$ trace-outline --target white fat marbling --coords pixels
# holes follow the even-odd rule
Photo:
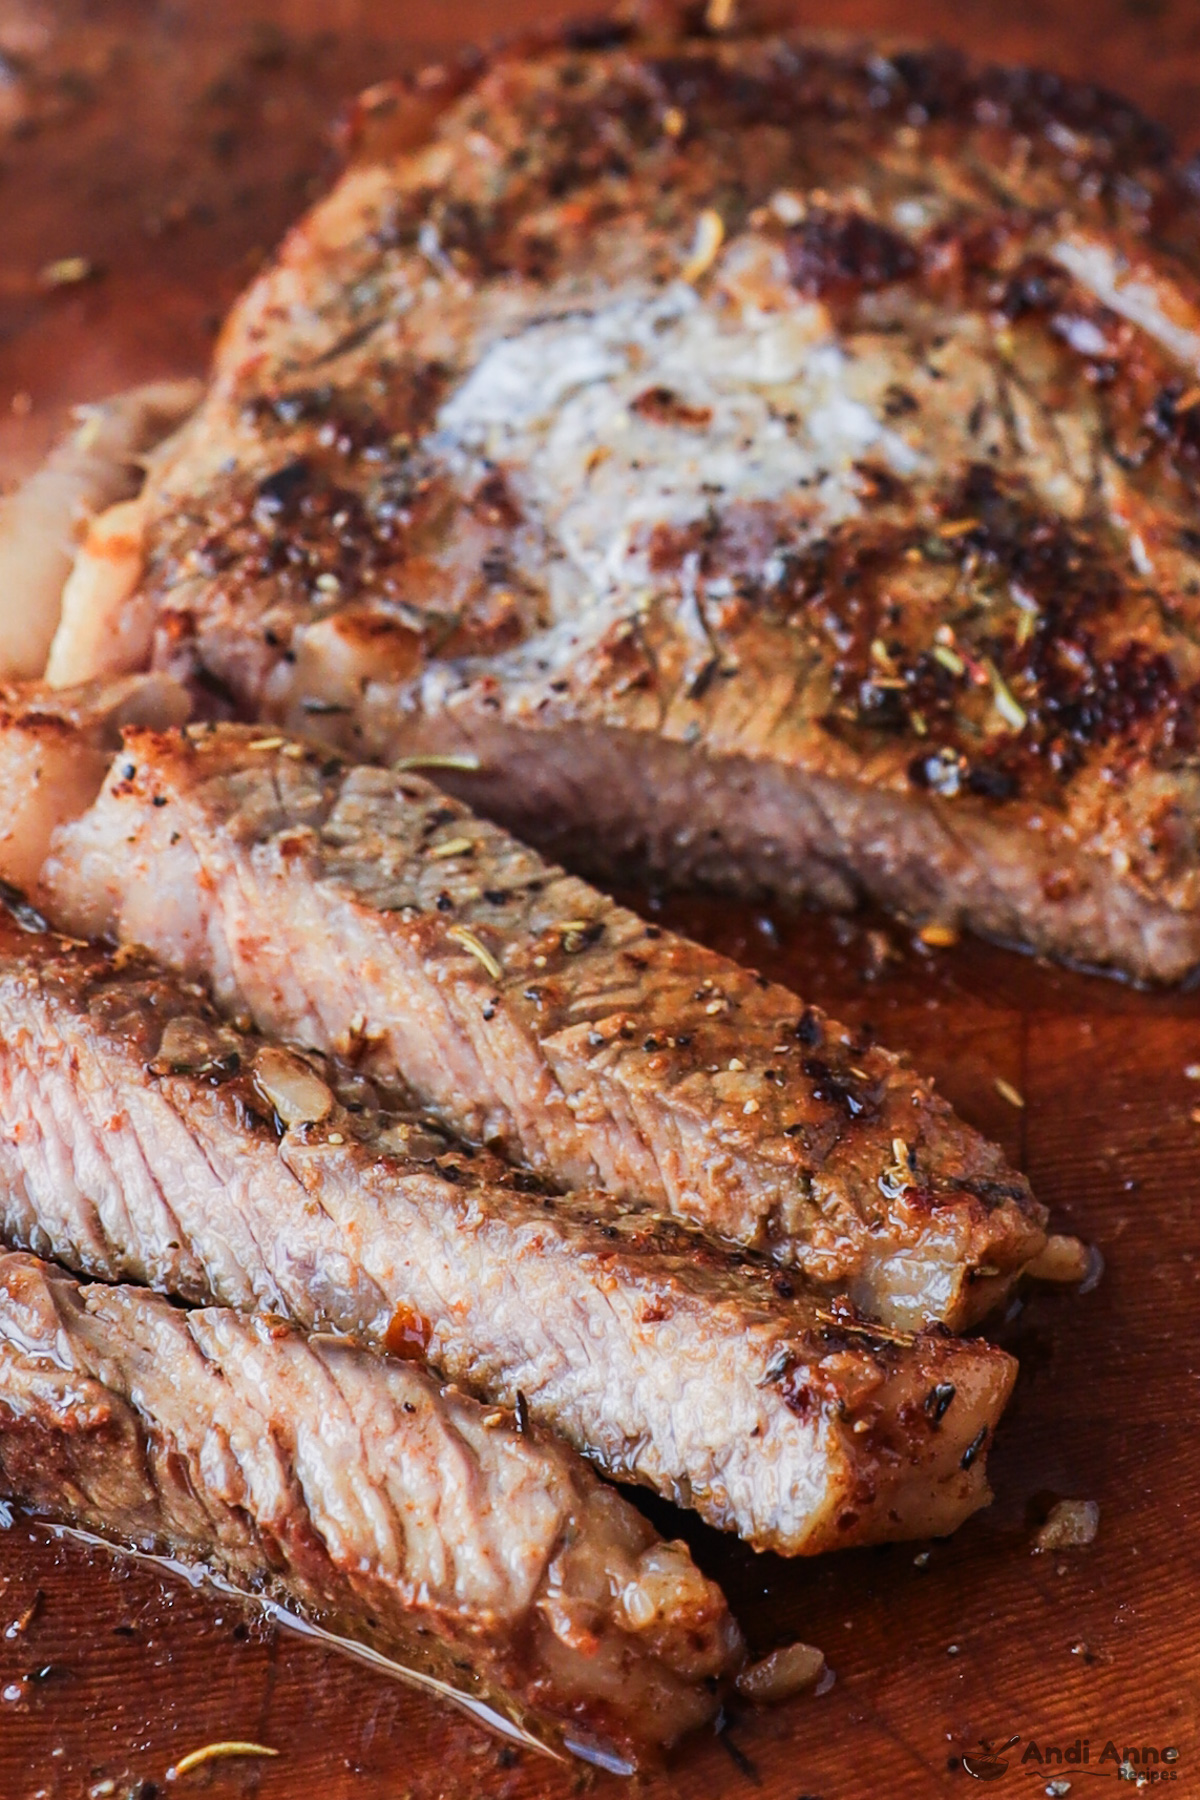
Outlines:
[[[438,448],[466,481],[485,463],[500,464],[529,513],[538,517],[561,567],[549,585],[564,607],[645,581],[647,537],[656,525],[687,526],[724,498],[749,503],[795,500],[820,531],[859,511],[859,478],[853,465],[869,453],[903,476],[915,473],[924,460],[882,418],[883,368],[873,359],[860,362],[835,343],[824,307],[804,300],[785,307],[733,306],[718,293],[702,294],[680,281],[663,290],[627,292],[603,304],[536,320],[484,348],[468,377],[446,401],[439,416]],[[653,388],[667,388],[683,405],[709,414],[704,424],[663,424],[636,411],[638,396]]]
[[[1055,260],[1106,306],[1144,331],[1192,371],[1200,373],[1200,334],[1172,320],[1164,309],[1164,293],[1170,295],[1170,289],[1127,274],[1113,249],[1104,243],[1077,236],[1060,241],[1051,252]]]

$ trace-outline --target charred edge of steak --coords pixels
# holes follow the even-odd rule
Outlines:
[[[836,50],[813,43],[794,31],[771,36],[772,9],[762,4],[736,7],[728,27],[714,32],[702,0],[661,0],[641,7],[637,18],[601,13],[591,19],[522,32],[490,53],[474,48],[416,78],[404,77],[369,90],[351,116],[343,141],[357,162],[402,154],[430,135],[440,114],[503,62],[532,59],[560,63],[565,81],[577,86],[581,72],[597,66],[610,75],[627,133],[653,132],[663,108],[676,108],[683,117],[682,141],[713,129],[734,132],[754,125],[790,129],[799,110],[839,127],[855,119],[867,124],[971,128],[1021,137],[1036,155],[1063,167],[1082,190],[1171,217],[1187,207],[1193,195],[1193,170],[1173,167],[1170,135],[1119,94],[1037,69],[977,65],[954,49]],[[579,156],[583,172],[606,154],[616,175],[626,172],[599,132],[591,163]]]
[[[843,128],[851,120],[877,127],[970,128],[1027,139],[1034,153],[1061,169],[1082,189],[1146,206],[1152,199],[1174,211],[1186,206],[1192,195],[1191,169],[1172,165],[1172,141],[1166,130],[1117,93],[1040,69],[977,64],[951,47],[881,51],[869,48],[831,49],[794,30],[772,35],[764,6],[736,8],[733,31],[712,32],[704,5],[680,2],[644,8],[641,23],[613,16],[521,34],[492,55],[474,50],[452,68],[430,72],[436,106],[399,82],[381,96],[381,107],[395,114],[410,108],[417,131],[499,63],[531,58],[560,63],[566,81],[577,86],[580,71],[599,66],[612,82],[606,103],[623,102],[626,129],[656,130],[658,107],[677,107],[684,116],[683,141],[716,129],[734,133],[749,127],[792,128],[799,112]],[[376,138],[379,154],[393,154],[418,140],[394,129]],[[595,166],[580,158],[580,172],[591,174]],[[1137,176],[1150,192],[1137,194]]]
[[[825,208],[813,207],[803,222],[787,233],[787,261],[792,280],[799,293],[809,298],[823,298],[874,290],[895,283],[914,273],[919,263],[915,250],[904,237],[862,214],[848,210],[836,215]]]
[[[308,1338],[273,1319],[247,1319],[218,1310],[187,1313],[138,1289],[83,1285],[27,1255],[0,1253],[0,1493],[37,1513],[122,1543],[201,1563],[249,1593],[270,1597],[332,1631],[483,1702],[552,1743],[587,1751],[590,1742],[634,1753],[668,1743],[711,1716],[741,1644],[719,1590],[697,1571],[682,1544],[665,1545],[648,1524],[553,1440],[439,1385],[417,1367],[328,1338]],[[647,1632],[638,1608],[652,1610],[656,1624]]]
[[[849,526],[793,556],[780,588],[758,601],[764,614],[828,635],[838,709],[824,720],[834,734],[901,734],[919,746],[909,766],[913,785],[949,797],[961,790],[994,802],[1052,793],[1080,769],[1090,752],[1101,749],[1137,750],[1153,767],[1170,768],[1196,755],[1200,682],[1182,682],[1166,649],[1128,635],[1123,617],[1132,593],[1125,548],[1103,531],[1068,524],[984,464],[977,464],[934,504],[933,516],[953,530],[948,536],[920,521]],[[946,592],[941,642],[916,641],[901,604],[916,563],[924,581],[943,582]],[[999,699],[1009,707],[1008,731],[985,733],[979,728]],[[1025,610],[1003,605],[979,611],[1016,587]],[[713,569],[722,561],[719,543],[707,551]]]

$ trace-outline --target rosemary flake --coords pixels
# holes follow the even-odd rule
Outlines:
[[[685,283],[694,284],[707,272],[717,257],[725,238],[725,225],[721,214],[714,208],[709,207],[701,211],[697,220],[695,234],[691,251],[680,270],[680,277]]]
[[[479,758],[471,754],[441,754],[430,752],[401,757],[391,764],[392,771],[400,773],[428,768],[442,768],[467,771],[477,771],[482,767]]]
[[[815,1314],[816,1318],[829,1329],[903,1347],[911,1347],[916,1341],[916,1335],[884,1326],[877,1321],[863,1322],[839,1317],[836,1313],[817,1308]]]
[[[246,1740],[223,1740],[208,1744],[185,1755],[167,1771],[167,1779],[173,1781],[207,1763],[221,1758],[239,1756],[253,1756],[276,1757],[281,1754],[278,1749]]]
[[[477,960],[494,981],[500,981],[502,977],[502,970],[498,961],[474,933],[464,926],[456,924],[448,928],[447,935],[451,940],[457,943]]]
[[[992,684],[995,709],[1002,719],[1015,731],[1019,732],[1023,730],[1028,722],[1028,716],[1012,694],[999,671],[993,662],[989,661],[984,665]]]

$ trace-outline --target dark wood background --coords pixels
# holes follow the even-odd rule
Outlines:
[[[643,1800],[929,1800],[976,1791],[959,1758],[979,1739],[1021,1735],[996,1794],[1041,1794],[1052,1779],[1071,1779],[1073,1800],[1117,1773],[1103,1746],[1178,1748],[1173,1794],[1200,1793],[1200,1086],[1184,1073],[1200,1056],[1200,1001],[1132,993],[975,945],[929,954],[897,932],[882,972],[866,926],[765,918],[727,904],[672,902],[663,916],[913,1052],[971,1121],[1000,1138],[1026,1168],[1058,1224],[1101,1245],[1107,1273],[1092,1294],[1032,1293],[999,1333],[1021,1359],[1021,1381],[992,1463],[996,1503],[918,1566],[916,1545],[789,1565],[688,1527],[698,1557],[723,1580],[756,1650],[800,1636],[824,1646],[835,1686],[693,1744],[668,1774],[638,1786]],[[0,0],[0,474],[9,479],[39,456],[75,402],[157,375],[202,369],[222,310],[334,167],[328,130],[346,96],[392,69],[569,7],[515,0],[295,0]],[[0,1800],[150,1800],[187,1792],[281,1800],[418,1800],[619,1794],[621,1783],[512,1751],[426,1699],[244,1618],[228,1606],[19,1529],[0,1536]],[[942,37],[985,57],[1030,60],[1122,88],[1170,125],[1187,151],[1200,144],[1200,3],[1175,0],[815,0],[796,15],[816,25]],[[1031,1536],[1053,1500],[1067,1495],[1100,1502],[1099,1540],[1090,1549],[1034,1556]],[[169,1787],[164,1773],[187,1750],[229,1736],[254,1738],[281,1751],[276,1761],[215,1764]],[[1088,1767],[1020,1762],[1029,1744],[1066,1746],[1088,1739]],[[71,255],[89,259],[93,280],[48,292],[40,271]],[[995,1088],[999,1076],[1026,1098],[1018,1111]]]

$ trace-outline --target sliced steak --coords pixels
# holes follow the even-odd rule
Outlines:
[[[559,1745],[607,1758],[669,1744],[711,1715],[739,1657],[741,1639],[718,1588],[699,1573],[682,1543],[665,1543],[645,1520],[555,1439],[439,1385],[421,1368],[329,1337],[302,1335],[280,1321],[214,1309],[188,1312],[134,1288],[82,1284],[28,1255],[0,1253],[0,1498],[135,1549],[201,1564],[241,1590],[278,1603]]]
[[[283,1313],[305,1328],[328,1327],[427,1357],[446,1377],[551,1424],[610,1473],[642,1482],[761,1546],[802,1553],[842,1544],[948,1531],[987,1498],[982,1459],[1016,1368],[1002,1351],[932,1332],[911,1336],[864,1324],[847,1304],[822,1305],[765,1262],[722,1249],[676,1222],[596,1194],[553,1195],[485,1152],[457,1148],[431,1128],[378,1108],[365,1081],[224,1024],[195,987],[165,976],[133,950],[110,954],[0,920],[0,1217],[7,1240],[107,1280],[130,1278],[191,1301]]]
[[[1044,1217],[1022,1177],[896,1056],[864,1043],[783,988],[638,918],[467,811],[416,773],[347,766],[281,737],[234,726],[129,732],[93,810],[59,833],[43,886],[52,916],[71,931],[145,944],[164,963],[210,984],[227,1014],[248,1013],[261,1030],[340,1056],[374,1079],[401,1080],[453,1130],[542,1172],[559,1188],[592,1187],[690,1219],[848,1293],[863,1310],[904,1328],[932,1318],[959,1325],[982,1314],[1044,1243]]]
[[[474,81],[403,93],[332,194],[303,220],[233,314],[204,406],[154,468],[144,497],[146,597],[157,610],[156,662],[199,679],[248,716],[319,727],[361,758],[430,750],[476,758],[480,772],[455,778],[472,802],[564,860],[609,874],[639,861],[657,877],[849,903],[864,893],[894,909],[1150,978],[1175,979],[1200,961],[1200,532],[1200,284],[1195,173],[1173,166],[1163,135],[1118,99],[1024,71],[975,70],[953,54],[830,48],[799,37],[643,36],[632,31],[479,63]]]

